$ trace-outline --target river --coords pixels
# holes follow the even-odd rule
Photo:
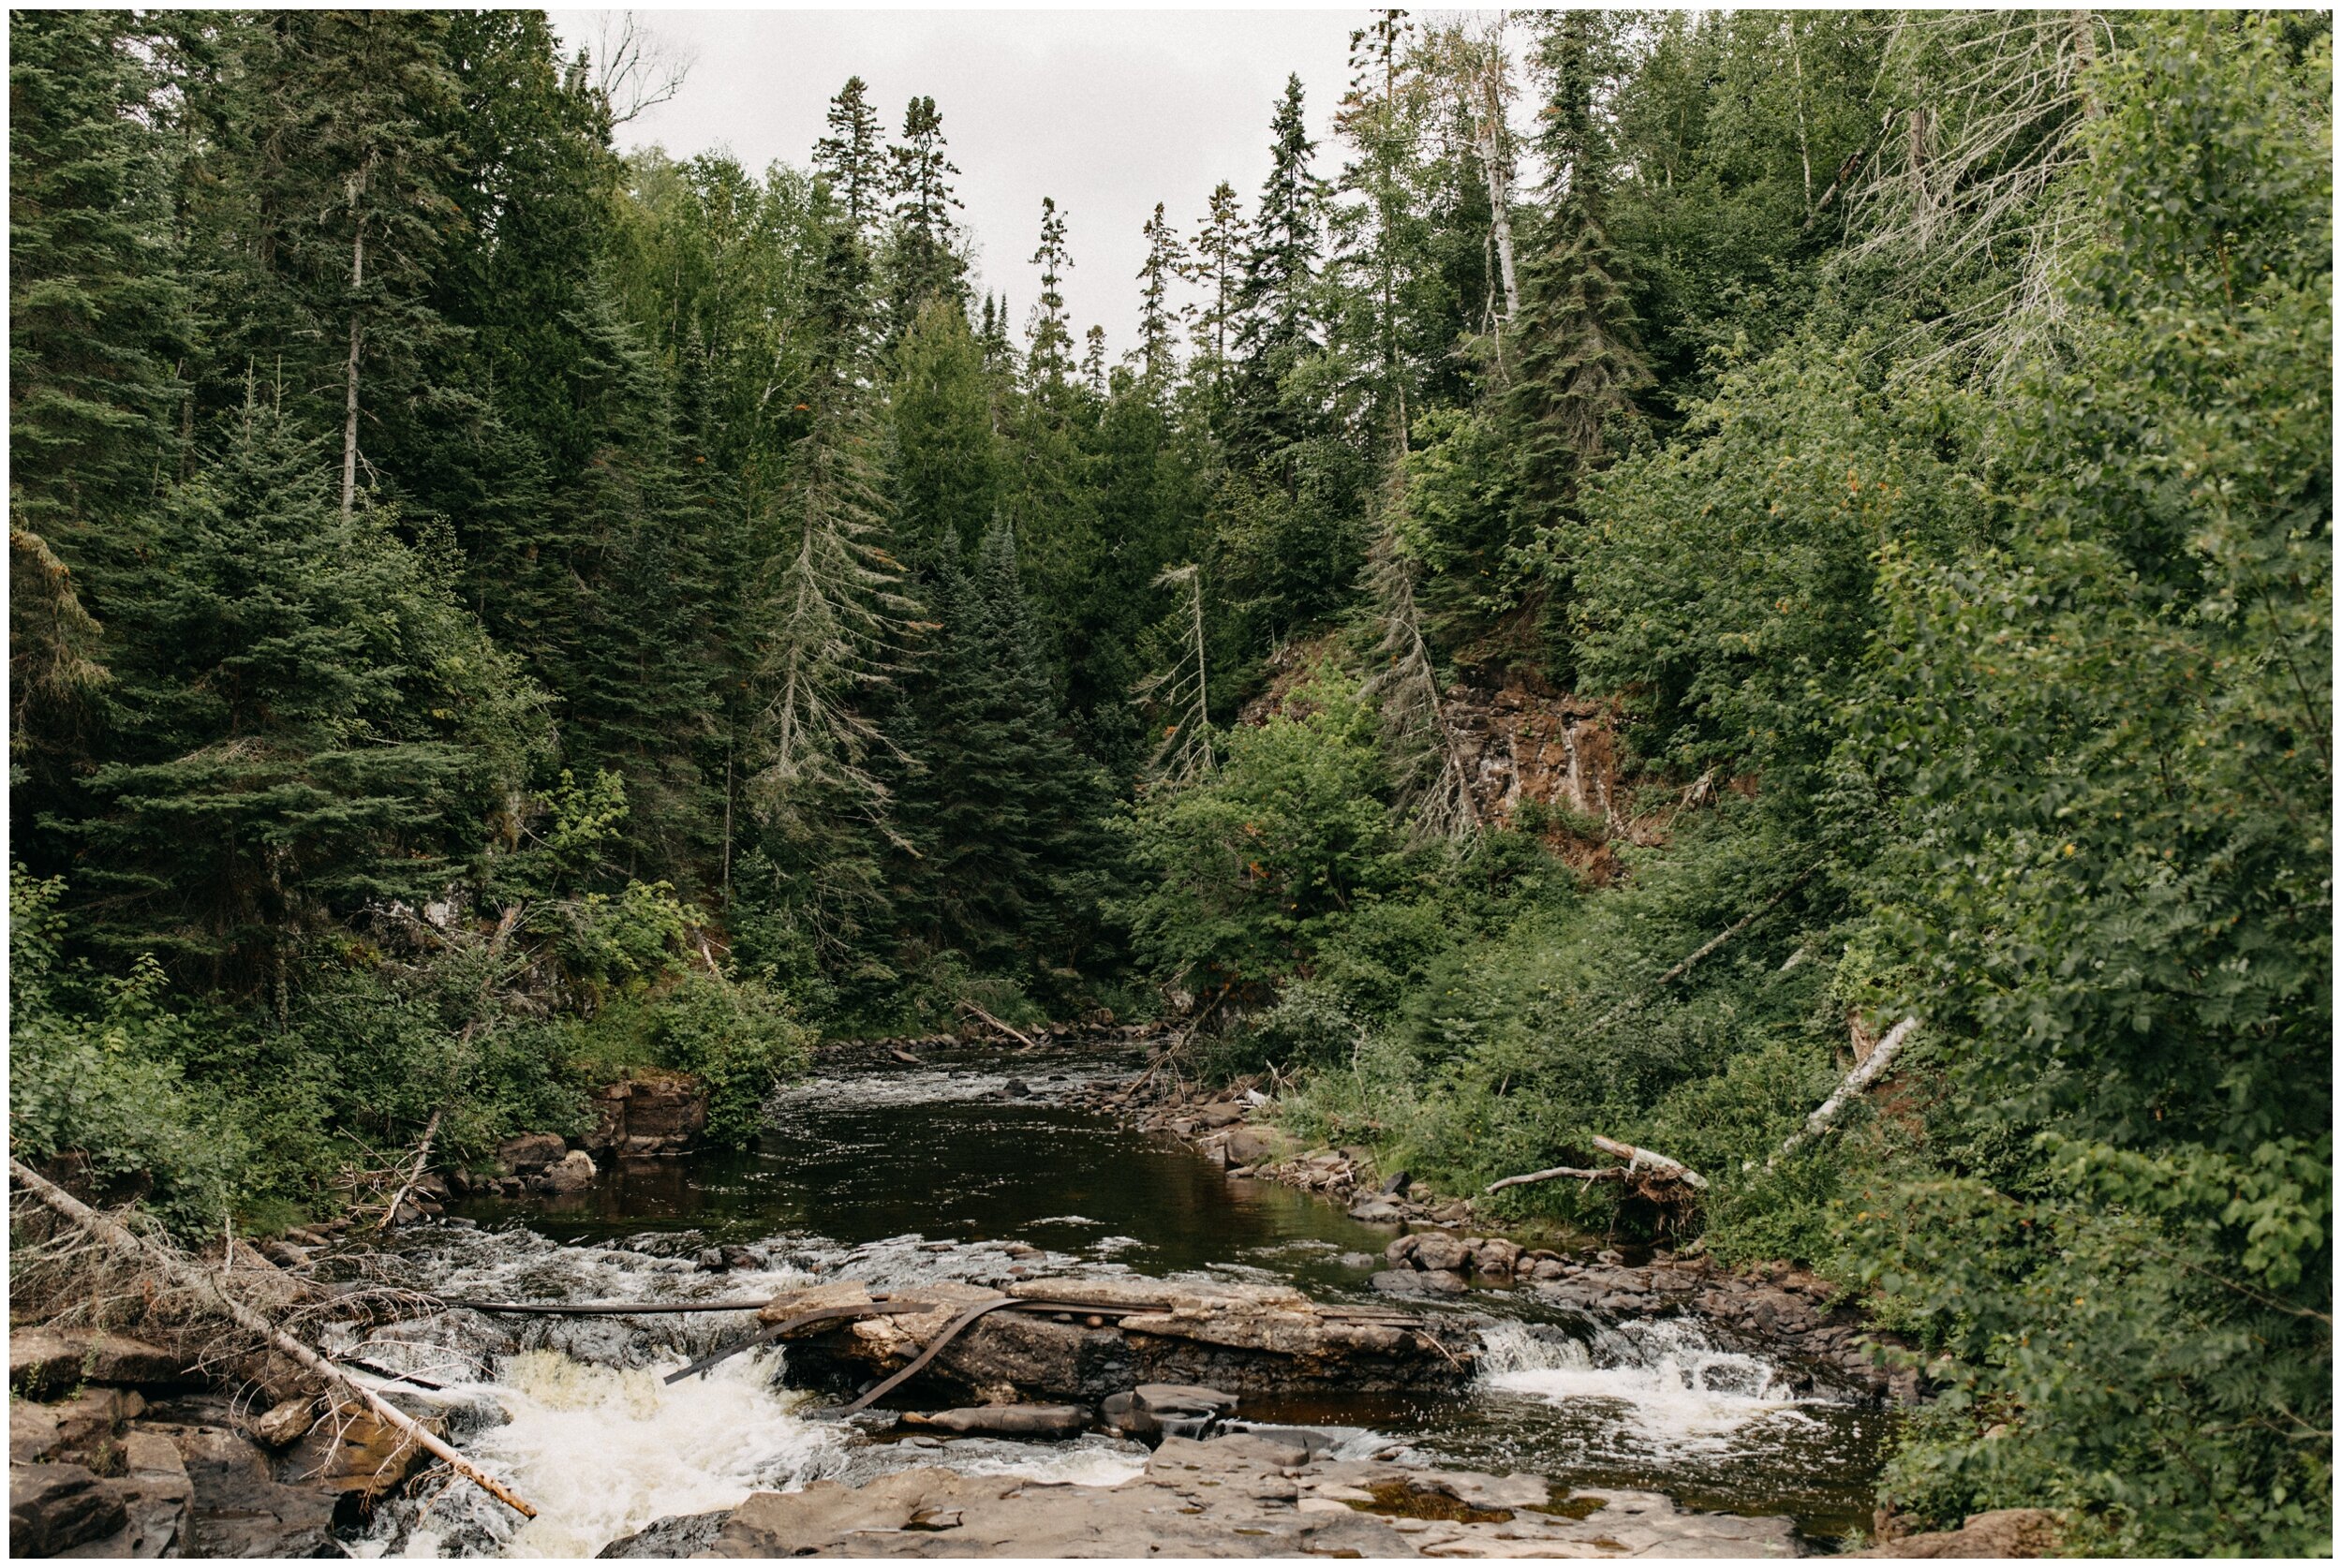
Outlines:
[[[929,1065],[820,1072],[778,1095],[757,1150],[622,1164],[583,1193],[525,1202],[471,1201],[407,1235],[382,1273],[394,1285],[485,1299],[741,1299],[824,1277],[898,1286],[946,1279],[998,1284],[1015,1268],[1030,1273],[1183,1275],[1295,1284],[1326,1300],[1374,1301],[1361,1254],[1378,1255],[1396,1228],[1360,1224],[1325,1201],[1273,1183],[1231,1177],[1165,1135],[1136,1132],[1062,1096],[1130,1070],[1127,1058],[1065,1047],[1013,1056],[973,1048],[938,1053]],[[1144,1450],[1100,1435],[1052,1446],[985,1439],[891,1441],[811,1417],[821,1399],[778,1386],[782,1351],[734,1358],[710,1377],[668,1387],[657,1374],[748,1331],[746,1313],[534,1321],[454,1331],[443,1316],[374,1329],[367,1358],[431,1378],[457,1443],[539,1503],[543,1516],[524,1526],[466,1486],[389,1505],[352,1546],[364,1555],[584,1556],[658,1517],[729,1507],[753,1489],[861,1477],[913,1462],[1108,1485],[1136,1473]],[[1816,1547],[1865,1524],[1890,1414],[1868,1399],[1790,1376],[1764,1357],[1722,1348],[1690,1318],[1591,1324],[1522,1289],[1475,1292],[1449,1309],[1488,1316],[1480,1374],[1463,1394],[1244,1400],[1246,1418],[1324,1427],[1345,1453],[1545,1474],[1559,1483],[1659,1489],[1690,1507],[1790,1516]],[[702,1267],[728,1247],[732,1267]]]

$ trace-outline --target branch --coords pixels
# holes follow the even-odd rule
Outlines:
[[[443,1115],[443,1109],[435,1109],[424,1130],[411,1165],[405,1178],[392,1197],[377,1228],[387,1231],[395,1221],[397,1211],[422,1173]]]
[[[413,1419],[251,1308],[230,1296],[207,1274],[83,1204],[11,1156],[9,1162],[12,1178],[39,1201],[131,1262],[150,1265],[199,1297],[209,1301],[243,1329],[259,1337],[309,1371],[357,1398],[377,1417],[526,1517],[537,1517],[536,1509]]]
[[[1708,1189],[1707,1179],[1674,1159],[1622,1142],[1597,1135],[1591,1139],[1597,1150],[1626,1161],[1623,1166],[1592,1169],[1562,1166],[1504,1178],[1489,1185],[1484,1191],[1490,1194],[1509,1187],[1562,1178],[1576,1178],[1589,1183],[1599,1180],[1629,1181],[1646,1174],[1652,1180],[1675,1183],[1697,1191]]]
[[[1768,1164],[1769,1166],[1811,1138],[1818,1137],[1831,1126],[1852,1100],[1887,1072],[1916,1028],[1918,1019],[1908,1015],[1881,1039],[1869,1056],[1845,1075],[1837,1087],[1807,1119],[1802,1128],[1785,1141]]]

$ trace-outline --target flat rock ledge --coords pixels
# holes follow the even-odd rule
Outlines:
[[[942,1348],[904,1391],[907,1398],[1006,1404],[1064,1400],[1093,1403],[1149,1383],[1196,1384],[1242,1393],[1328,1387],[1372,1391],[1452,1388],[1471,1377],[1476,1341],[1469,1327],[1397,1309],[1324,1306],[1285,1286],[1193,1284],[1134,1277],[1106,1280],[1046,1279],[1016,1281],[1005,1291],[941,1282],[893,1294],[891,1304],[917,1303],[920,1312],[836,1322],[793,1341],[788,1372],[793,1383],[856,1386],[907,1368],[970,1309],[1015,1300],[1052,1304],[1063,1310],[1002,1309],[981,1316]],[[837,1281],[782,1293],[762,1310],[770,1325],[806,1313],[870,1304],[874,1298],[859,1281]]]
[[[663,1521],[606,1547],[601,1556],[960,1558],[1413,1557],[1509,1558],[1789,1557],[1799,1550],[1790,1520],[1682,1511],[1658,1493],[1617,1490],[1562,1491],[1541,1477],[1418,1470],[1375,1461],[1312,1459],[1304,1445],[1248,1432],[1203,1442],[1166,1438],[1140,1476],[1106,1488],[917,1467],[852,1487],[824,1480],[791,1493],[759,1492],[724,1515]]]

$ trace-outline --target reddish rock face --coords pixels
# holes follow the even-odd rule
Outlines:
[[[705,1129],[708,1102],[705,1087],[689,1074],[651,1069],[630,1069],[628,1077],[595,1092],[596,1127],[582,1143],[585,1148],[599,1155],[650,1156],[681,1153],[693,1146]]]

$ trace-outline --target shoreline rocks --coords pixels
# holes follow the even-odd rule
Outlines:
[[[1462,1557],[1793,1556],[1798,1546],[1789,1519],[1693,1513],[1654,1493],[1603,1489],[1568,1494],[1538,1476],[1413,1469],[1384,1461],[1332,1459],[1270,1434],[1238,1433],[1205,1442],[1166,1437],[1140,1475],[1112,1487],[1053,1484],[923,1467],[897,1472],[855,1487],[820,1480],[799,1491],[754,1493],[706,1533],[708,1516],[663,1521],[605,1548],[604,1557],[667,1555],[685,1549],[718,1558],[818,1556],[956,1558],[1048,1557]]]

